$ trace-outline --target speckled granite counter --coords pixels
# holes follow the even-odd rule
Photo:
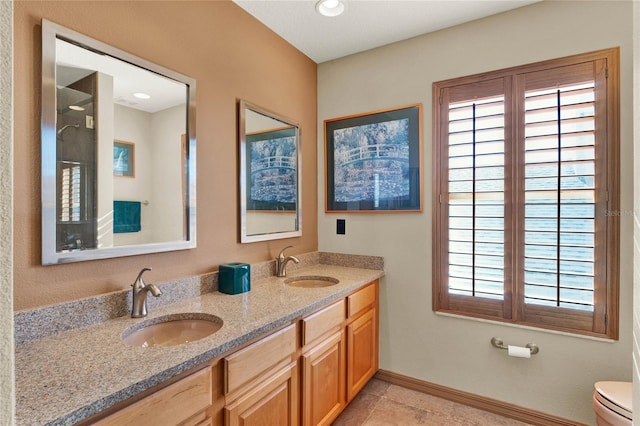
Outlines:
[[[151,308],[148,319],[170,314],[195,312],[213,314],[223,319],[224,325],[218,332],[201,340],[173,347],[153,348],[128,347],[120,340],[123,330],[147,319],[135,319],[123,316],[86,327],[65,331],[17,345],[15,354],[16,374],[17,425],[72,424],[84,419],[195,366],[221,355],[250,340],[267,333],[334,300],[341,298],[365,284],[383,276],[383,270],[354,268],[324,264],[317,264],[294,270],[294,275],[329,275],[341,280],[338,285],[321,288],[298,288],[284,285],[284,278],[268,277],[252,282],[250,292],[237,295],[229,295],[212,292],[167,305]]]

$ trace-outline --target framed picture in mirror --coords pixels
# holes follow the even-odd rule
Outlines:
[[[133,142],[119,141],[114,141],[113,154],[113,168],[114,176],[131,177],[135,177],[135,145]]]
[[[247,149],[247,163],[250,167],[250,179],[247,179],[247,210],[296,211],[297,189],[297,149],[296,128],[292,126],[283,126],[279,128],[261,131],[246,135]]]

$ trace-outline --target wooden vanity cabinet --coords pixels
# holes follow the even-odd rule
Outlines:
[[[346,318],[346,303],[343,299],[301,320],[303,350],[301,358],[302,368],[302,426],[319,425],[329,425],[340,413],[346,405],[346,345],[344,331],[344,322]]]
[[[266,426],[329,425],[378,370],[378,280],[345,297],[221,359],[216,359],[119,404],[80,424],[117,425],[219,426]]]
[[[378,369],[378,282],[377,280],[341,300],[301,320],[303,352],[301,356],[302,370],[302,426],[330,425],[375,373]]]
[[[224,385],[225,395],[224,422],[225,426],[255,426],[268,425],[295,426],[299,425],[299,395],[297,351],[298,344],[296,324],[292,324],[232,354],[224,359]]]
[[[351,401],[377,371],[379,366],[378,351],[379,338],[378,321],[378,282],[377,280],[347,297],[348,319],[346,330],[347,338],[347,400]]]

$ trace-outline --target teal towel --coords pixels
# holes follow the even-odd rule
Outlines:
[[[114,213],[113,230],[114,233],[124,233],[137,232],[141,231],[141,203],[133,201],[114,201],[114,205],[113,209]]]

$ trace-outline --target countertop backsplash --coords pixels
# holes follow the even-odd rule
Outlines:
[[[132,299],[131,291],[129,289],[28,310],[16,311],[14,315],[15,344],[25,343],[65,331],[96,324],[130,314]],[[147,282],[156,284],[164,294],[160,297],[147,299],[149,310],[218,290],[218,271],[173,281],[159,282],[147,278]],[[322,252],[311,252],[295,256],[301,261],[298,265],[291,262],[287,265],[288,275],[295,275],[295,271],[319,264],[333,265],[365,269],[383,270],[384,264],[382,257]],[[251,282],[275,275],[275,260],[251,264]],[[136,271],[132,271],[132,283],[135,278]]]

